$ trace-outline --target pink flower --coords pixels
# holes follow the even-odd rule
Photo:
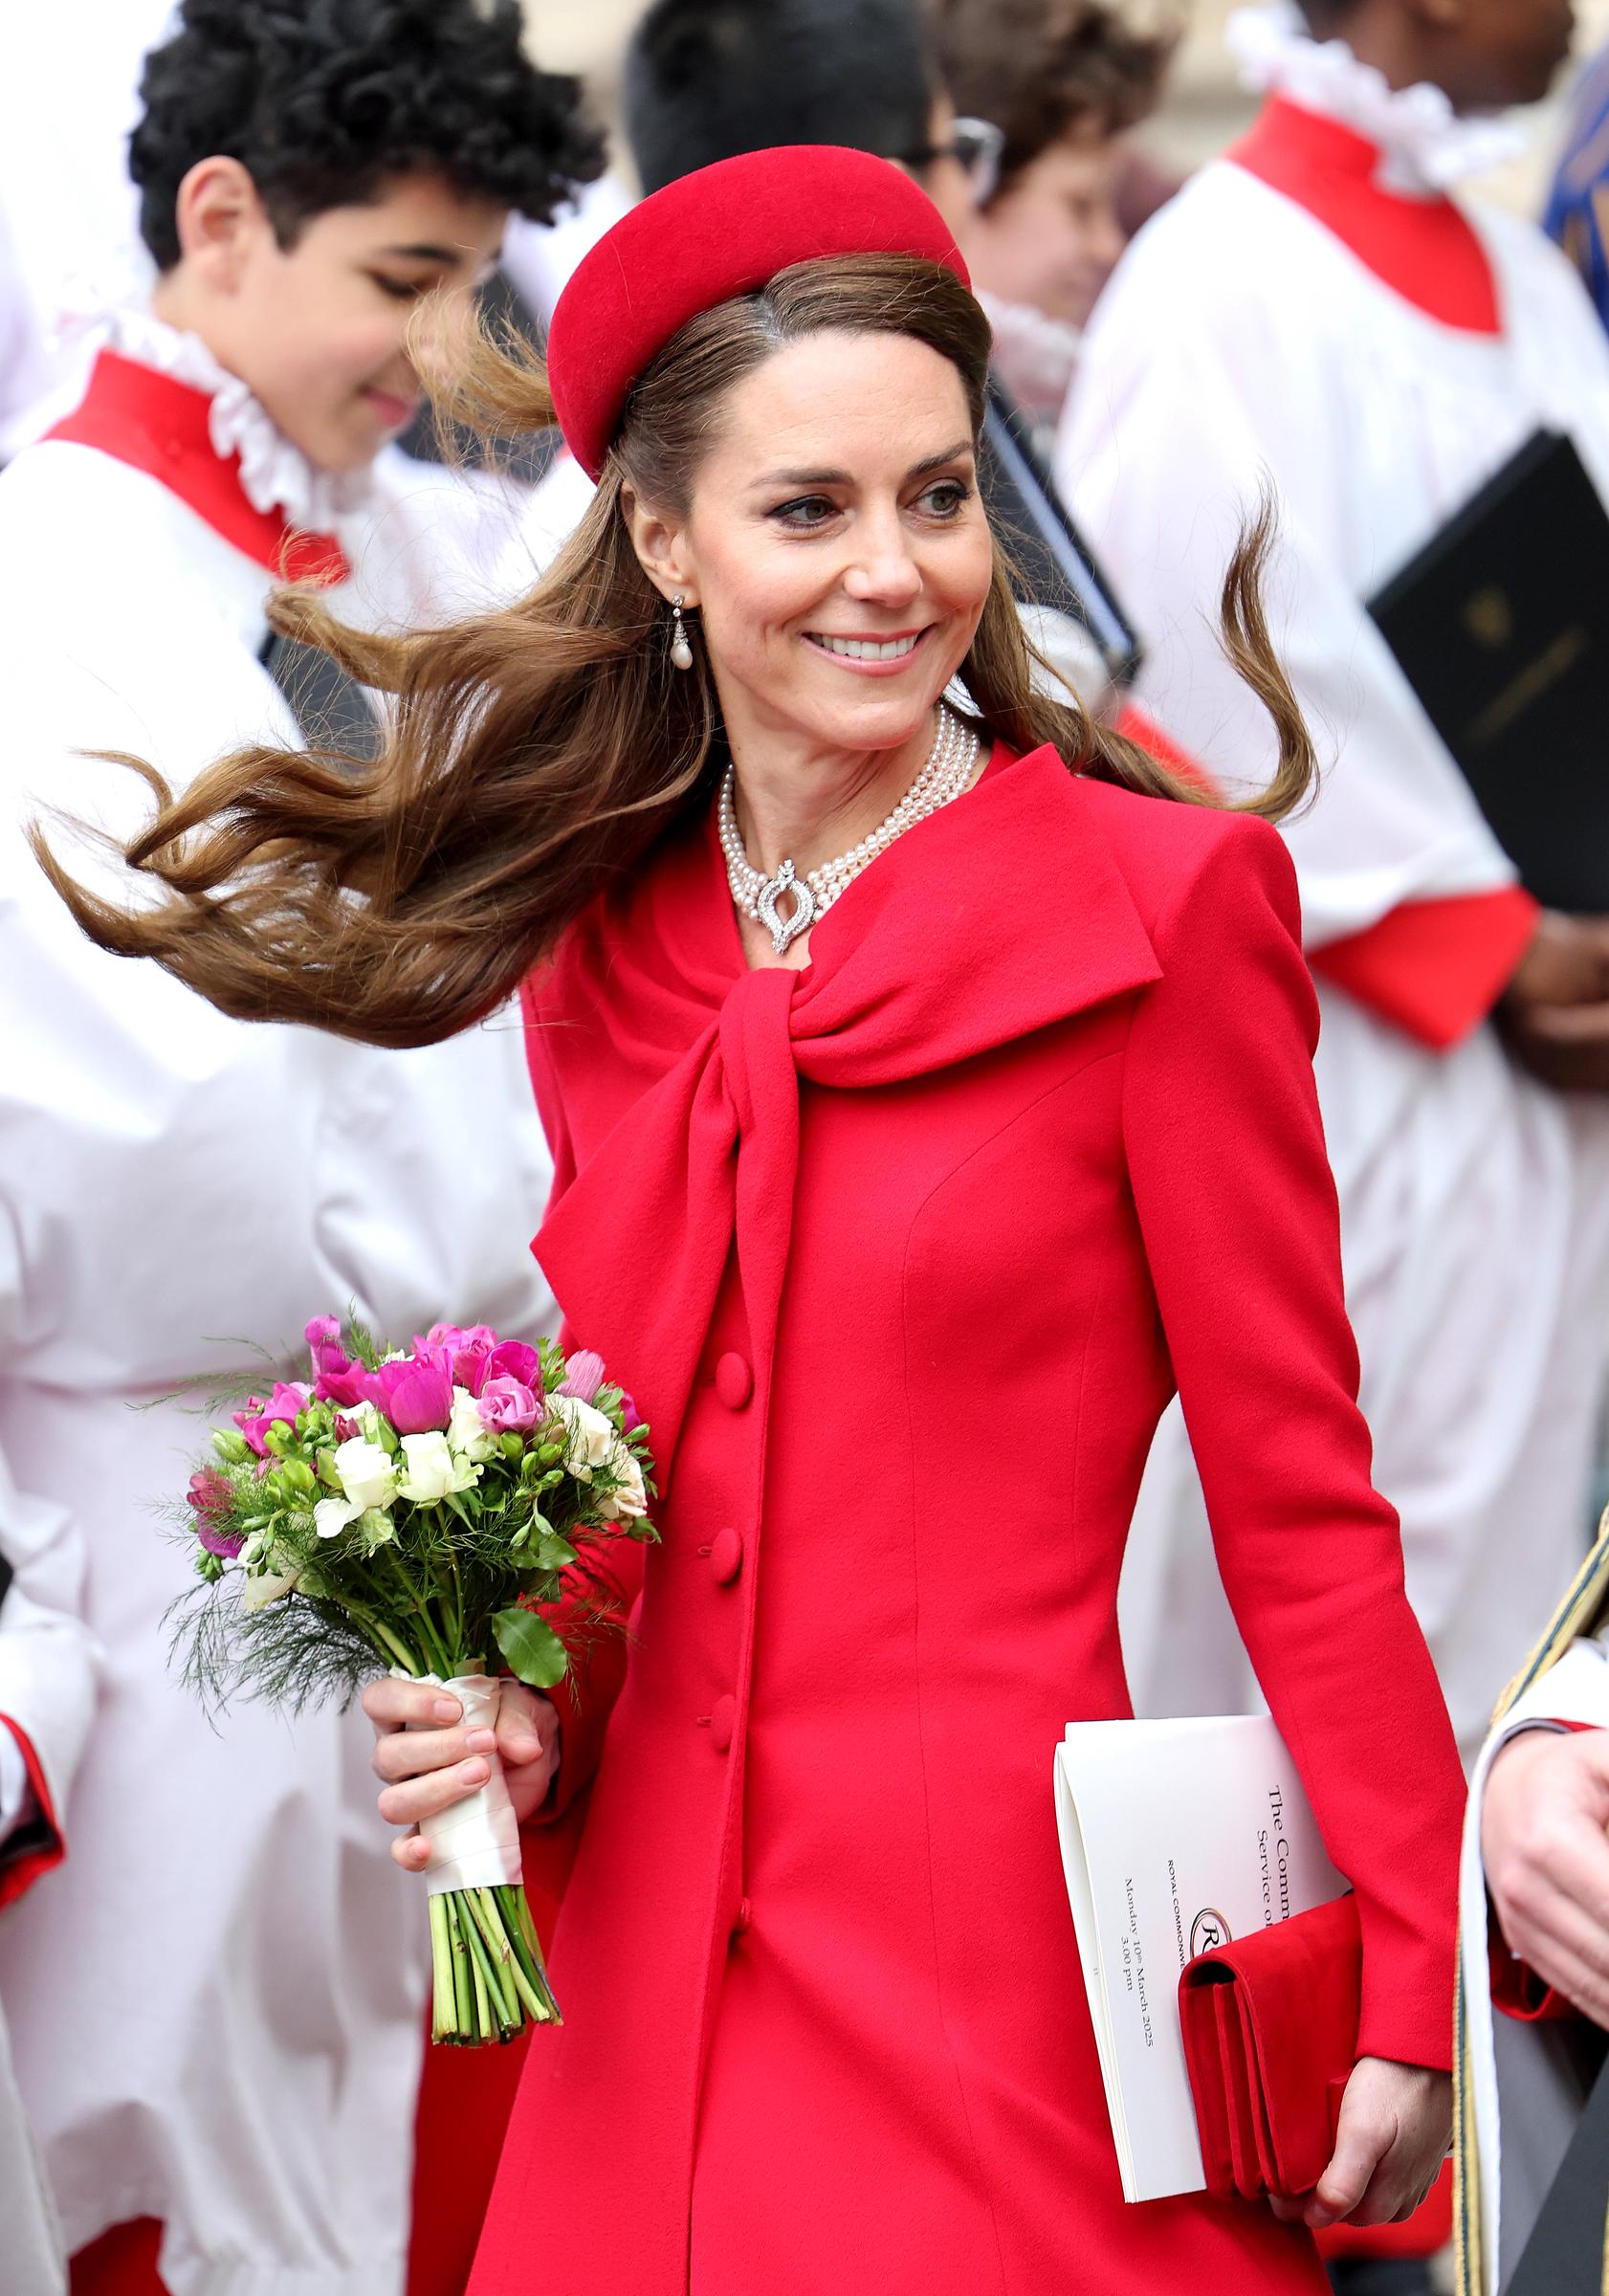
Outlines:
[[[622,1390],[622,1432],[628,1434],[644,1424],[631,1396]]]
[[[255,1396],[248,1398],[244,1409],[231,1415],[234,1423],[248,1444],[260,1458],[267,1456],[266,1432],[276,1421],[294,1427],[298,1415],[308,1403],[312,1391],[306,1384],[276,1381],[272,1397],[267,1402]]]
[[[365,1373],[363,1366],[348,1360],[340,1343],[341,1324],[334,1315],[324,1315],[310,1320],[304,1335],[312,1351],[315,1379],[313,1393],[318,1400],[347,1406],[364,1400]]]
[[[602,1357],[590,1350],[581,1350],[567,1358],[566,1378],[556,1392],[591,1403],[604,1380],[605,1365]]]
[[[497,1378],[513,1380],[540,1397],[542,1391],[539,1356],[536,1349],[522,1342],[512,1340],[501,1342],[494,1348],[487,1361],[486,1380]]]
[[[375,1371],[364,1373],[364,1394],[387,1419],[400,1435],[445,1430],[451,1418],[453,1381],[452,1358],[448,1348],[425,1345],[411,1356],[383,1364]]]
[[[452,1354],[453,1381],[477,1397],[485,1380],[489,1359],[500,1344],[495,1330],[483,1324],[468,1327],[438,1324],[432,1327],[424,1343],[416,1340],[415,1346],[446,1347]]]
[[[501,1376],[487,1380],[478,1397],[478,1406],[482,1424],[491,1433],[523,1432],[535,1425],[540,1414],[539,1396],[526,1384],[511,1377]]]

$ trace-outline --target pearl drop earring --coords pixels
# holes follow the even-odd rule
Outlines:
[[[684,672],[692,668],[694,659],[692,648],[684,628],[682,611],[685,595],[677,594],[672,603],[673,627],[672,639],[670,651],[671,659],[675,668]]]

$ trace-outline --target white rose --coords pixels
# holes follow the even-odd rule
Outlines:
[[[241,1595],[242,1605],[248,1612],[256,1612],[288,1595],[299,1582],[299,1569],[283,1574],[271,1572],[250,1573],[244,1579]]]
[[[556,1394],[547,1399],[550,1410],[564,1423],[565,1468],[580,1481],[590,1481],[593,1469],[605,1464],[616,1441],[614,1426],[605,1414],[578,1398]]]
[[[452,1392],[452,1411],[446,1439],[452,1449],[471,1461],[484,1461],[492,1456],[496,1447],[496,1437],[484,1426],[477,1399],[466,1388],[455,1385]]]
[[[453,1455],[446,1435],[438,1430],[402,1436],[401,1441],[406,1466],[397,1489],[400,1496],[416,1503],[432,1504],[472,1486],[479,1479],[479,1467]]]
[[[392,1459],[380,1445],[363,1436],[354,1436],[340,1445],[334,1452],[334,1464],[345,1497],[353,1502],[356,1511],[386,1506],[397,1490],[397,1472]]]
[[[645,1516],[647,1512],[647,1492],[639,1461],[625,1444],[617,1440],[612,1448],[607,1463],[610,1475],[617,1478],[614,1490],[600,1496],[599,1507],[604,1519],[612,1521]]]
[[[317,1536],[326,1539],[336,1536],[352,1520],[364,1512],[357,1500],[329,1496],[318,1500],[313,1511]]]

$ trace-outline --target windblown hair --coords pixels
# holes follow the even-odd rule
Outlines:
[[[1049,146],[1072,135],[1110,138],[1134,126],[1155,110],[1183,23],[1169,16],[1140,23],[1105,0],[937,0],[931,20],[939,68],[959,112],[994,121],[1004,136],[997,195]]]
[[[690,673],[670,665],[664,602],[637,561],[622,508],[623,488],[672,515],[684,509],[727,392],[781,345],[824,330],[900,334],[927,344],[959,369],[976,430],[982,417],[990,333],[979,305],[948,270],[911,256],[879,255],[804,263],[689,322],[636,382],[587,515],[542,580],[517,604],[441,629],[390,639],[353,631],[305,591],[281,593],[272,610],[280,630],[325,650],[356,677],[394,696],[377,761],[257,745],[212,765],[176,800],[154,768],[132,760],[160,803],[150,826],[123,849],[127,863],[161,891],[145,907],[106,902],[77,883],[33,828],[34,850],[80,925],[103,949],[153,960],[231,1016],[304,1023],[368,1043],[410,1047],[448,1038],[497,1007],[593,895],[627,872],[657,837],[710,798],[724,752],[714,679],[701,643]],[[1035,688],[1031,656],[999,549],[986,604],[960,674],[987,731],[1020,752],[1051,742],[1072,770],[1166,799],[1212,802],[1135,745]],[[1312,777],[1312,750],[1265,627],[1258,579],[1269,539],[1267,510],[1229,565],[1222,602],[1228,656],[1270,712],[1279,737],[1278,772],[1246,809],[1276,819],[1301,800]],[[467,351],[448,415],[526,428],[552,420],[540,367],[483,336]]]
[[[129,142],[129,170],[140,191],[141,233],[160,271],[180,260],[174,206],[188,168],[211,155],[232,156],[250,172],[282,246],[290,247],[308,219],[334,207],[365,204],[398,174],[429,169],[457,188],[547,222],[573,188],[602,172],[603,140],[581,117],[579,81],[540,71],[523,54],[519,0],[185,0],[176,33],[146,58],[141,88],[143,115]]]

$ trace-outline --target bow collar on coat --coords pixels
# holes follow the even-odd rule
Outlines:
[[[791,1236],[799,1142],[799,1079],[839,1091],[893,1084],[939,1071],[1159,978],[1160,966],[1098,819],[1095,787],[1075,778],[1047,745],[1017,759],[998,749],[976,787],[908,831],[849,887],[813,929],[808,967],[747,970],[714,826],[702,822],[660,850],[630,893],[586,911],[532,1000],[533,1026],[602,1015],[608,1058],[643,1079],[643,1089],[551,1209],[533,1247],[579,1341],[598,1351],[651,1425],[661,1479],[668,1471],[735,1236],[761,1406]]]

